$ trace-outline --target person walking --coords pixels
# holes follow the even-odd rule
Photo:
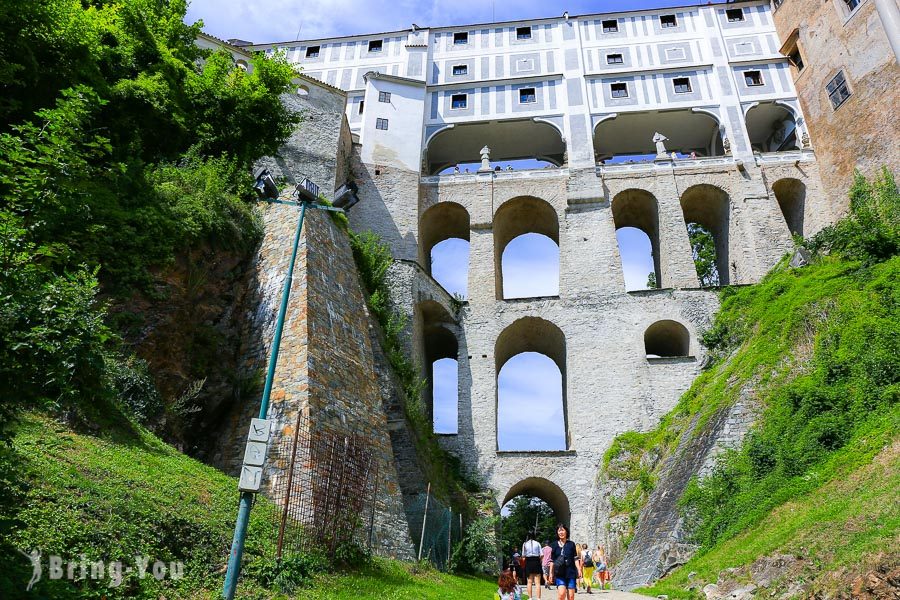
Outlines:
[[[595,565],[596,579],[598,580],[601,590],[605,590],[605,586],[608,581],[610,581],[610,574],[607,560],[604,549],[602,545],[598,545],[593,557],[593,561]]]
[[[581,563],[576,551],[575,545],[569,538],[569,531],[567,526],[560,524],[556,527],[558,538],[551,547],[551,578],[557,586],[557,600],[574,600],[577,586],[577,581],[581,575]]]
[[[545,540],[542,549],[542,569],[544,582],[544,586],[549,590],[551,581],[550,576],[551,554],[552,550],[549,540]]]
[[[595,564],[593,558],[593,554],[588,544],[585,544],[581,553],[582,570],[583,576],[582,580],[586,589],[586,593],[592,594],[592,579],[595,567]]]
[[[527,581],[527,594],[529,598],[541,599],[541,589],[540,580],[542,571],[541,558],[541,545],[533,538],[537,537],[533,531],[529,531],[527,539],[522,547],[522,554],[525,558],[525,574]],[[532,595],[532,585],[536,590],[536,595]]]

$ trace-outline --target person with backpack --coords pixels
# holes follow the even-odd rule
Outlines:
[[[541,559],[541,544],[534,539],[536,536],[534,532],[529,531],[527,539],[522,547],[522,554],[525,558],[525,574],[527,581],[527,594],[529,598],[541,599],[541,588],[540,581],[542,572]],[[536,587],[536,595],[532,596],[532,586]]]
[[[557,586],[557,594],[558,600],[574,600],[577,586],[577,581],[581,576],[581,560],[576,551],[575,545],[569,538],[569,531],[567,526],[560,523],[557,527],[558,540],[551,545],[551,578]]]
[[[582,568],[583,577],[582,580],[586,589],[586,593],[592,594],[592,578],[595,566],[593,559],[593,554],[588,544],[585,545],[581,554]]]

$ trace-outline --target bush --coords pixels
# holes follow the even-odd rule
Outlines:
[[[463,539],[455,546],[451,556],[450,567],[455,572],[476,574],[495,573],[497,569],[497,552],[495,531],[497,524],[497,517],[481,517],[470,523],[466,529]]]

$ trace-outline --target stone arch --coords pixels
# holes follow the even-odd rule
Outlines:
[[[504,329],[496,340],[494,353],[496,394],[495,405],[495,431],[499,432],[499,403],[500,399],[499,378],[501,371],[505,364],[517,355],[528,352],[534,352],[545,356],[554,362],[560,373],[564,440],[567,449],[569,444],[567,410],[566,338],[561,329],[551,322],[539,317],[523,317],[518,319]]]
[[[745,111],[745,123],[752,149],[761,152],[772,152],[799,149],[801,136],[798,126],[798,118],[793,107],[775,101],[754,103],[748,106]]]
[[[729,261],[729,226],[730,200],[727,192],[716,186],[708,184],[699,184],[688,187],[682,194],[680,201],[684,218],[685,224],[696,223],[707,229],[714,236],[716,249],[716,264],[719,276],[719,285],[726,285],[730,282]]]
[[[434,414],[434,405],[435,401],[434,392],[433,365],[437,361],[448,358],[458,362],[459,344],[456,334],[451,331],[453,319],[444,307],[434,300],[425,300],[416,305],[416,312],[420,322],[422,356],[424,357],[424,372],[426,383],[425,396],[425,407],[433,420]]]
[[[644,332],[644,343],[646,355],[650,357],[686,357],[690,355],[690,335],[687,328],[678,321],[670,320],[660,320],[650,325]]]
[[[806,185],[800,180],[793,178],[783,178],[774,182],[772,189],[791,234],[795,235],[804,236],[804,224],[806,193]]]
[[[520,196],[504,201],[496,211],[493,220],[496,299],[500,300],[504,299],[503,275],[502,264],[503,253],[509,243],[514,239],[526,233],[535,233],[546,236],[556,244],[558,260],[559,236],[559,222],[557,213],[551,204],[542,199],[531,196]]]
[[[652,140],[655,133],[659,131],[669,139],[664,143],[668,150],[688,154],[695,152],[701,156],[720,156],[724,154],[722,142],[722,128],[718,115],[708,110],[679,108],[670,110],[611,113],[595,120],[593,131],[593,143],[596,158],[601,161],[630,156],[651,156],[656,154],[656,148]]]
[[[436,245],[449,239],[461,239],[467,242],[470,240],[470,217],[468,212],[462,205],[452,202],[440,202],[427,209],[421,216],[419,220],[419,257],[420,263],[429,275],[433,275],[432,270],[432,251]]]
[[[654,270],[658,287],[666,287],[667,282],[663,281],[661,271],[659,221],[658,203],[654,195],[643,189],[630,188],[622,191],[615,195],[611,203],[611,208],[616,231],[624,227],[632,227],[638,229],[646,234],[650,240]],[[620,248],[620,258],[622,253]]]
[[[530,496],[540,498],[551,508],[559,521],[570,527],[571,515],[571,507],[567,496],[560,487],[550,480],[539,477],[528,477],[511,486],[500,504],[501,507],[514,498],[520,496]]]

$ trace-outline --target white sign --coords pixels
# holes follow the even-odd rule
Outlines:
[[[251,423],[250,430],[248,436],[248,441],[257,442],[267,442],[269,439],[271,424],[270,420],[254,418]]]
[[[242,465],[241,474],[239,482],[239,490],[247,492],[258,492],[260,488],[262,476],[262,467],[245,465]]]
[[[265,442],[248,441],[246,448],[243,462],[245,466],[256,466],[261,467],[265,461],[267,445]]]

